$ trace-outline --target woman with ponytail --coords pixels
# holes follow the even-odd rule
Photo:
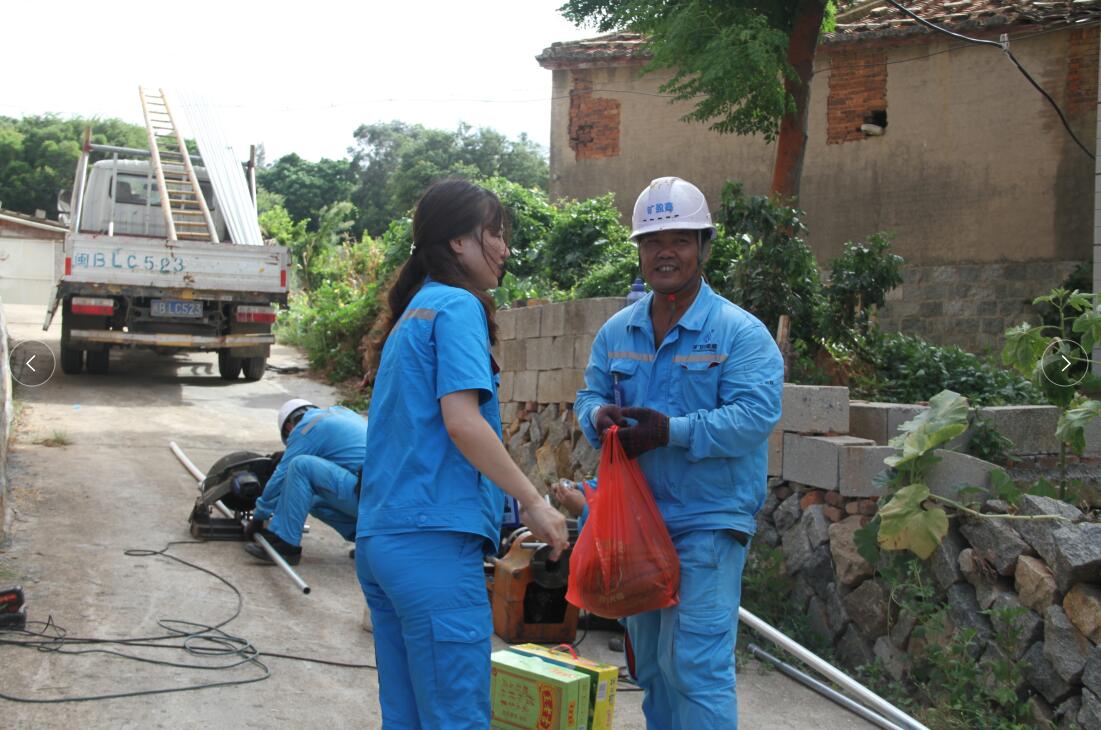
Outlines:
[[[376,364],[360,500],[355,557],[358,576],[372,615],[383,726],[409,728],[488,728],[490,721],[489,691],[492,620],[484,579],[483,555],[496,552],[506,492],[520,502],[524,519],[537,538],[552,544],[555,560],[568,543],[564,517],[547,503],[511,459],[503,446],[496,388],[499,372],[489,350],[495,340],[494,305],[487,291],[497,286],[509,254],[507,213],[491,192],[465,181],[451,180],[432,185],[419,200],[414,214],[412,250],[388,296],[389,320],[375,349]]]

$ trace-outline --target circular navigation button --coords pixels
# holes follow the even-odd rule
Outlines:
[[[41,341],[27,340],[16,344],[12,349],[9,355],[9,363],[13,380],[26,387],[36,387],[44,384],[53,376],[56,365],[56,359],[50,347]]]
[[[1090,358],[1081,345],[1072,340],[1061,338],[1055,338],[1045,350],[1041,362],[1041,371],[1045,379],[1054,386],[1072,388],[1077,386],[1086,376],[1090,369]]]

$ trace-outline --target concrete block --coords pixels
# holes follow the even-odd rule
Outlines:
[[[563,379],[561,370],[546,370],[538,372],[537,398],[535,399],[540,403],[554,403],[561,402],[561,396],[563,392]]]
[[[513,372],[503,371],[500,375],[500,381],[498,389],[498,401],[503,404],[514,400],[512,396],[513,390],[513,386],[516,374]],[[503,421],[506,422],[502,415]]]
[[[625,304],[625,298],[592,298],[570,301],[565,303],[565,324],[566,332],[572,334],[584,334],[593,335],[597,333],[602,325]]]
[[[1060,412],[1056,406],[1029,406],[1009,406],[987,407],[978,410],[978,416],[987,420],[1002,434],[1013,442],[1014,446],[1012,452],[1016,454],[1042,454],[1057,453],[1059,449],[1059,442],[1055,435]]]
[[[566,333],[565,323],[566,323],[566,302],[552,302],[542,306],[542,316],[540,336],[545,337],[551,337],[560,336]],[[520,333],[522,337],[524,333]]]
[[[539,371],[553,369],[549,364],[553,355],[553,338],[545,337],[534,337],[524,340],[520,340],[525,346],[525,362],[524,369],[532,371]]]
[[[571,368],[563,370],[563,390],[562,397],[559,402],[566,403],[575,403],[577,392],[585,387],[584,369]]]
[[[783,411],[778,430],[796,433],[831,433],[846,434],[849,428],[849,409],[848,388],[836,386],[812,386],[784,384],[782,406]]]
[[[1001,468],[987,461],[958,452],[938,448],[935,453],[941,460],[932,466],[927,475],[926,482],[932,493],[953,499],[958,498],[961,487],[979,487],[989,494],[991,489],[990,473]]]
[[[849,435],[870,439],[881,445],[886,445],[890,439],[899,433],[899,427],[916,416],[928,407],[919,405],[855,401],[850,403],[849,418]]]
[[[510,400],[521,402],[533,401],[537,401],[538,373],[524,370],[514,373]]]
[[[517,310],[513,309],[498,310],[494,317],[497,327],[497,337],[499,341],[512,340],[516,338],[516,332]]]
[[[782,470],[784,479],[823,489],[838,490],[839,482],[841,455],[847,447],[864,446],[875,446],[873,441],[847,436],[809,436],[785,432],[783,444],[783,459]]]
[[[499,340],[496,347],[495,357],[502,372],[516,372],[526,369],[526,344],[524,340]]]
[[[510,311],[515,311],[515,336],[520,339],[537,337],[541,337],[542,306],[534,306],[532,307],[521,307]]]
[[[1084,428],[1085,446],[1084,454],[1091,456],[1101,456],[1101,419],[1096,418],[1087,422]]]
[[[768,439],[768,455],[767,472],[768,476],[782,476],[783,472],[783,450],[784,432],[775,429]]]
[[[594,340],[594,336],[586,334],[575,335],[574,344],[574,358],[573,367],[584,370],[587,367],[591,353]]]
[[[841,495],[847,497],[877,498],[883,494],[884,488],[876,483],[876,477],[888,468],[884,463],[884,459],[897,453],[897,448],[877,445],[854,446],[843,447],[839,459],[839,473],[838,480]]]

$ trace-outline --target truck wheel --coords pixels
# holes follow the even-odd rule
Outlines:
[[[251,358],[245,358],[243,362],[244,376],[247,381],[258,381],[262,378],[266,368],[267,357],[253,357]]]
[[[104,348],[99,350],[88,350],[86,354],[86,366],[89,374],[102,375],[107,374],[109,369],[109,348]]]
[[[242,367],[242,358],[231,356],[228,350],[223,349],[218,351],[218,369],[221,378],[230,381],[235,380],[239,377]]]
[[[61,353],[60,362],[62,370],[65,374],[79,374],[83,368],[84,360],[84,352],[82,349],[66,346],[61,346]]]

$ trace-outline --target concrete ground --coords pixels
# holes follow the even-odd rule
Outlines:
[[[170,553],[215,572],[241,591],[241,612],[221,628],[260,650],[271,677],[256,683],[121,699],[53,704],[1,703],[4,727],[42,729],[84,727],[139,728],[230,727],[381,728],[375,672],[272,657],[278,653],[349,663],[374,663],[372,636],[360,628],[364,605],[345,541],[315,520],[298,571],[313,589],[306,597],[281,572],[248,556],[237,542],[190,543],[187,518],[197,493],[195,481],[172,456],[167,443],[175,440],[203,471],[221,455],[244,448],[266,454],[279,448],[275,412],[288,397],[306,397],[325,407],[338,399],[335,391],[302,375],[270,372],[259,383],[220,380],[213,354],[170,355],[114,351],[109,376],[66,376],[58,369],[48,383],[35,389],[15,385],[17,420],[10,454],[9,476],[16,513],[9,543],[0,549],[0,584],[21,583],[26,591],[29,620],[62,626],[70,637],[135,638],[166,634],[160,622],[183,621],[215,626],[234,616],[238,602],[233,592],[216,578],[158,555],[126,556],[125,550],[160,550],[173,541]],[[5,668],[0,693],[35,700],[127,692],[259,679],[265,671],[249,664],[219,671],[127,661],[107,653],[63,654],[0,646],[0,662]],[[779,674],[752,665],[739,674],[740,727],[811,730],[872,727],[846,711]],[[48,333],[42,332],[43,307],[6,305],[5,312],[12,341],[43,340],[57,353],[60,317]],[[234,663],[229,659],[189,655],[180,649],[101,646],[160,661],[205,666]],[[640,692],[623,692],[617,701],[616,728],[643,728]],[[620,657],[607,649],[608,633],[590,632],[580,650],[584,656],[620,664]],[[300,354],[288,347],[275,347],[270,365],[305,367]]]

